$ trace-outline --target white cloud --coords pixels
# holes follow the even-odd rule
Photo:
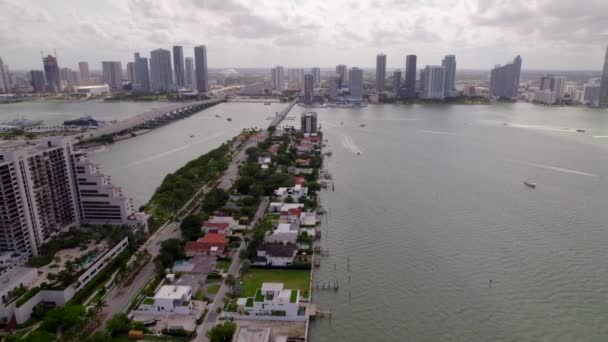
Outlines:
[[[146,55],[155,48],[169,48],[173,45],[184,45],[187,57],[192,55],[192,46],[207,44],[210,67],[265,67],[275,64],[290,66],[332,66],[339,63],[369,67],[374,65],[376,53],[387,53],[389,67],[402,67],[405,54],[418,54],[420,64],[438,64],[445,53],[457,54],[459,66],[469,68],[487,68],[516,54],[523,54],[525,68],[598,69],[608,40],[608,0],[585,0],[584,5],[571,0],[372,0],[368,1],[338,0],[114,0],[93,3],[75,0],[49,2],[44,0],[0,0],[0,55],[13,68],[40,68],[40,50],[47,52],[57,48],[61,66],[75,67],[79,60],[89,61],[92,67],[98,70],[101,60],[131,61],[133,52],[139,51]]]

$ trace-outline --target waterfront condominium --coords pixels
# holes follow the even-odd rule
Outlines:
[[[341,64],[336,66],[336,72],[340,77],[340,87],[342,87],[348,84],[349,78],[349,74],[347,66],[343,64]]]
[[[148,64],[148,58],[140,57],[140,55],[137,51],[134,55],[135,71],[135,84],[133,84],[133,90],[146,93],[150,91],[150,76]]]
[[[136,81],[135,64],[134,62],[128,62],[127,65],[127,79],[131,84],[131,85],[135,84]]]
[[[10,92],[11,87],[11,83],[10,78],[8,67],[3,62],[1,57],[0,59],[0,93],[6,93]]]
[[[151,87],[152,91],[161,92],[169,92],[173,87],[173,82],[171,60],[171,53],[169,50],[161,49],[157,49],[150,52],[150,73]]]
[[[185,75],[184,79],[185,87],[191,90],[195,89],[195,83],[196,75],[195,77],[194,59],[191,57],[186,57],[185,60]]]
[[[0,144],[0,221],[0,251],[20,252],[29,255],[39,255],[40,246],[62,230],[80,224],[107,224],[139,226],[149,217],[144,214],[137,216],[130,201],[123,196],[119,189],[112,186],[107,178],[103,178],[96,167],[83,160],[79,160],[73,151],[71,140],[61,137],[39,139],[36,143],[17,141],[8,141]]]
[[[44,71],[40,70],[31,70],[30,73],[30,82],[34,92],[36,93],[40,93],[44,92],[46,84]]]
[[[120,90],[122,87],[122,69],[120,61],[102,61],[102,71],[103,81],[113,90]]]
[[[90,79],[89,65],[88,62],[79,62],[78,65],[79,66],[80,78],[82,84],[88,84],[88,83]]]
[[[405,97],[409,99],[415,98],[416,94],[416,87],[417,65],[417,55],[407,55],[406,57],[405,76],[405,80],[404,84],[405,90]]]
[[[552,94],[549,102],[540,101],[540,102],[550,104],[558,102],[562,99],[565,93],[566,83],[567,80],[565,76],[547,75],[543,75],[540,80],[540,93],[550,93]]]
[[[444,70],[444,97],[457,97],[457,92],[455,83],[456,71],[456,59],[455,55],[446,55],[442,61],[442,66]]]
[[[421,72],[421,76],[420,80],[421,84],[421,98],[426,99],[445,99],[445,84],[444,80],[445,72],[444,68],[441,66],[431,66],[427,65]]]
[[[61,85],[61,81],[60,79],[58,62],[56,57],[49,54],[47,57],[43,57],[43,65],[45,73],[45,77],[47,82],[46,91],[51,92],[59,92],[62,90]]]
[[[78,222],[78,214],[76,210],[76,195],[71,167],[72,163],[70,159],[72,148],[67,139],[57,138],[43,139],[37,144],[28,145],[22,142],[8,143],[0,145],[0,164],[2,183],[0,199],[0,209],[3,213],[0,223],[0,250],[20,252],[32,255],[37,255],[41,245],[62,229],[72,226]]]
[[[502,66],[497,66],[491,70],[490,79],[490,95],[499,99],[513,100],[517,98],[520,78],[522,62],[522,58],[518,55],[512,62]]]
[[[600,94],[599,105],[602,106],[608,106],[608,48],[607,46],[606,50],[603,68],[603,70],[600,83]]]
[[[361,101],[363,97],[363,70],[356,67],[350,69],[349,74],[349,84],[350,98],[355,101]]]
[[[176,88],[181,88],[185,87],[185,74],[184,65],[183,46],[173,46],[173,62]]]
[[[395,70],[393,73],[393,91],[396,97],[399,96],[401,85],[402,74],[400,70]]]
[[[379,93],[384,91],[385,90],[386,68],[386,55],[384,54],[378,54],[376,60],[376,91]]]
[[[317,113],[315,112],[310,111],[306,111],[301,114],[301,130],[303,134],[310,134],[317,133]]]
[[[304,87],[303,94],[304,102],[310,103],[313,101],[314,93],[314,78],[312,74],[305,74],[304,77]]]
[[[207,57],[205,44],[194,48],[195,69],[196,75],[196,87],[199,93],[207,93],[209,90],[208,80]]]
[[[328,96],[331,101],[336,100],[338,96],[338,91],[340,88],[341,77],[337,74],[334,75],[329,77],[328,81],[329,85],[328,92]]]
[[[318,67],[313,67],[311,70],[311,72],[313,76],[313,82],[315,87],[319,87],[321,83],[320,68]]]
[[[598,107],[600,104],[600,78],[593,78],[588,80],[588,82],[584,84],[583,91],[582,102],[586,105],[594,107]]]
[[[273,89],[277,91],[278,92],[282,92],[284,89],[284,68],[281,66],[277,66],[271,70],[271,76]]]

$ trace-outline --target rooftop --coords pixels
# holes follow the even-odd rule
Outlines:
[[[263,283],[261,289],[263,293],[265,293],[269,291],[276,292],[274,291],[279,291],[283,290],[283,283],[273,283],[267,282],[269,283]]]
[[[201,239],[199,239],[200,242],[207,243],[227,243],[228,241],[225,237],[225,235],[217,233],[208,233]]]
[[[293,232],[292,228],[291,230],[292,224],[288,223],[279,223],[279,224],[276,230],[274,231],[277,233],[289,233]],[[297,230],[296,231],[297,233]]]
[[[258,249],[262,251],[265,251],[268,256],[273,257],[292,257],[296,254],[298,249],[295,245],[289,244],[265,243]]]
[[[269,342],[270,340],[271,328],[265,327],[252,327],[241,326],[237,330],[232,341],[235,342]]]
[[[191,291],[191,287],[189,286],[164,285],[156,292],[154,298],[171,299],[180,299],[187,295]]]

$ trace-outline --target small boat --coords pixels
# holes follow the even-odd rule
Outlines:
[[[232,118],[228,117],[226,120],[230,122],[232,121]]]
[[[522,182],[527,186],[531,188],[536,188],[536,183],[533,181],[529,180],[526,180]]]
[[[583,129],[578,129],[575,131],[580,132],[585,132],[585,130]]]
[[[264,105],[271,105],[271,103],[269,102],[264,102]]]
[[[216,114],[215,117],[218,118],[221,116]]]
[[[357,155],[360,155],[361,153],[362,152],[357,152]]]
[[[360,127],[366,127],[366,124],[360,124]]]
[[[328,151],[323,154],[327,156],[332,156],[333,152],[332,154],[332,151]]]
[[[190,138],[194,138],[194,135],[190,135]]]

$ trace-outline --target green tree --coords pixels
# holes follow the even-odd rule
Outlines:
[[[156,259],[161,263],[163,268],[167,268],[171,267],[176,260],[186,259],[186,255],[181,241],[177,239],[169,239],[162,242],[160,252]]]
[[[22,339],[18,341],[33,342],[46,342],[55,340],[55,336],[51,333],[50,332],[38,329],[29,334],[28,336],[23,339]]]
[[[274,134],[272,133],[276,132],[276,127],[274,126],[270,126],[268,127],[268,131],[270,134]]]
[[[131,327],[131,324],[126,314],[117,314],[108,321],[106,325],[107,331],[109,332],[110,336],[115,337],[122,334],[128,333]]]
[[[42,329],[46,331],[54,333],[60,326],[64,329],[68,329],[77,323],[84,318],[86,312],[84,307],[80,305],[70,305],[63,307],[56,307],[50,310],[46,315],[41,325]]]
[[[250,193],[250,188],[254,183],[254,178],[250,176],[244,175],[243,174],[235,183],[235,187],[239,193],[246,195]]]
[[[192,241],[198,239],[202,234],[201,228],[203,221],[201,216],[195,215],[189,215],[184,218],[180,225],[180,229],[182,233],[184,240]]]
[[[211,213],[219,209],[226,204],[227,200],[229,199],[229,195],[226,191],[222,189],[217,188],[210,191],[205,197],[203,201],[202,207],[205,212]]]
[[[236,329],[236,324],[232,322],[224,322],[224,323],[217,325],[210,330],[207,334],[211,342],[230,342],[233,336]]]

